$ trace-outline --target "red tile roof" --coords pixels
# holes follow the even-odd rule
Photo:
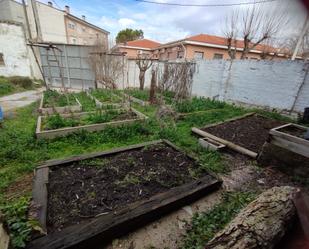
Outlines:
[[[141,39],[139,40],[129,41],[123,45],[125,45],[128,46],[144,48],[152,49],[157,47],[161,45],[160,43],[150,40],[146,39],[145,39]]]
[[[215,45],[227,45],[227,39],[223,37],[211,35],[204,34],[200,34],[198,35],[192,36],[185,39],[183,40],[188,41],[193,41],[198,42],[207,43]],[[253,49],[255,50],[271,52],[274,52],[276,49],[270,46],[263,44],[259,44]],[[236,44],[237,48],[243,48],[244,46],[244,45],[243,41],[239,40],[238,39]]]

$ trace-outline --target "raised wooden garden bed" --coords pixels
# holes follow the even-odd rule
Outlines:
[[[64,113],[75,112],[81,112],[82,110],[82,106],[78,100],[78,99],[74,97],[76,104],[72,105],[60,106],[46,107],[44,102],[45,102],[44,98],[44,94],[43,92],[42,97],[40,102],[39,111],[40,113],[44,115],[49,114],[60,113],[60,114]]]
[[[43,229],[47,231],[47,235],[31,241],[27,248],[35,249],[76,248],[100,248],[113,239],[156,219],[165,214],[195,200],[220,187],[221,183],[211,174],[202,170],[197,162],[168,141],[164,140],[159,140],[116,149],[108,151],[79,156],[66,159],[49,161],[36,169],[33,192],[33,207],[37,208],[31,213],[36,213],[36,217]]]
[[[68,118],[72,123],[76,124],[75,126],[71,125],[70,127],[57,128],[59,129],[54,128],[48,129],[49,130],[44,129],[44,121],[52,116],[39,116],[37,121],[36,134],[37,138],[41,138],[50,139],[67,135],[81,130],[85,130],[90,132],[99,131],[111,126],[119,126],[133,123],[142,121],[148,118],[147,116],[140,112],[132,108],[130,110],[122,108],[123,109],[116,109],[108,111],[102,111],[102,117],[106,113],[113,111],[114,112],[119,112],[120,114],[114,118],[110,122],[102,121],[97,123],[87,124],[87,122],[82,122],[86,119],[87,121],[91,115],[95,115],[97,112],[86,112],[70,114],[59,114],[60,117],[65,119]]]
[[[309,140],[305,140],[305,134],[308,130],[309,128],[307,127],[295,124],[290,123],[271,129],[269,133],[270,135],[270,140],[269,138],[270,143],[288,150],[303,156],[309,158]]]
[[[226,146],[234,150],[249,156],[253,158],[256,158],[266,140],[268,139],[269,130],[279,125],[283,125],[283,122],[264,117],[260,115],[254,113],[250,113],[242,116],[233,118],[225,121],[209,125],[205,127],[201,128],[197,128],[193,127],[192,131],[200,136],[209,138]]]
[[[96,105],[97,108],[106,109],[119,108],[123,106],[119,103],[107,102],[102,102],[100,101],[94,96],[89,92],[87,90],[87,95],[93,100],[95,101]],[[114,98],[118,98],[118,96],[114,94],[112,95],[117,97]]]
[[[125,93],[120,93],[124,96],[125,96],[126,99],[138,104],[142,106],[146,106],[151,104],[150,103],[149,101],[145,101],[137,98]]]

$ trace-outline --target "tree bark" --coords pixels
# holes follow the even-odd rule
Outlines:
[[[151,104],[155,104],[156,102],[156,95],[155,97],[156,89],[156,74],[155,70],[152,70],[152,75],[150,89],[149,97],[149,101]]]
[[[205,249],[272,249],[280,241],[288,229],[296,215],[296,209],[293,203],[293,197],[296,192],[296,188],[287,186],[283,187],[274,187],[261,194],[256,200],[252,202],[244,209],[220,232],[206,245]]]
[[[140,88],[138,89],[143,90],[144,90],[145,75],[145,71],[141,70],[140,69],[139,78],[140,84]]]

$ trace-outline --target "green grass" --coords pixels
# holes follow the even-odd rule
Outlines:
[[[117,95],[118,91],[114,90],[102,89],[97,89],[92,91],[91,90],[91,94],[99,100],[100,102],[105,103],[103,102],[117,103],[121,102],[121,98],[117,97]]]
[[[0,76],[0,97],[15,93],[24,91],[34,89],[34,86],[32,82],[29,78],[25,77],[8,77]]]
[[[119,117],[119,115],[123,115],[128,111],[122,110],[111,109],[106,111],[100,110],[95,111],[97,112],[87,114],[87,115],[79,117],[74,117],[74,114],[70,117],[63,117],[58,114],[52,115],[43,120],[42,124],[43,130],[51,130],[68,127],[73,127],[86,125],[104,123],[113,121]]]
[[[44,101],[43,106],[44,108],[49,107],[62,107],[72,105],[76,105],[79,103],[77,103],[73,93],[69,93],[63,94],[60,93],[55,90],[49,90],[51,89],[44,91]]]
[[[222,229],[223,229],[226,224],[234,218],[239,211],[255,198],[256,194],[249,192],[233,192],[231,193],[226,193],[223,195],[222,202],[217,205],[209,211],[204,213],[196,213],[193,217],[190,227],[187,232],[183,240],[182,245],[180,248],[185,249],[204,249],[207,242],[212,239],[215,234]]]
[[[198,143],[198,139],[191,134],[191,126],[200,127],[212,123],[225,120],[252,111],[226,104],[220,109],[214,104],[211,111],[204,113],[194,114],[176,122],[169,120],[159,121],[155,119],[156,106],[147,106],[143,107],[136,104],[132,106],[149,116],[148,120],[144,122],[118,127],[110,127],[100,132],[90,133],[83,131],[64,137],[51,140],[36,140],[35,135],[38,103],[19,109],[14,118],[4,120],[3,127],[0,132],[0,206],[9,208],[4,208],[10,211],[4,211],[11,217],[10,210],[14,209],[11,205],[23,200],[22,199],[12,200],[6,200],[4,196],[7,187],[14,183],[17,178],[27,173],[32,172],[35,167],[46,160],[63,158],[75,155],[106,150],[118,147],[164,138],[169,140],[194,157],[200,162],[201,166],[197,171],[210,170],[214,172],[220,173],[229,171],[226,164],[223,161],[219,153],[202,150]],[[15,234],[13,239],[26,239]],[[27,230],[27,224],[23,227]]]
[[[175,104],[175,108],[177,112],[182,113],[187,113],[200,111],[204,111],[212,109],[222,109],[226,107],[227,105],[226,103],[215,100],[211,100],[203,97],[193,97],[192,99],[186,100],[183,101]]]
[[[132,96],[139,99],[144,101],[148,101],[149,99],[149,89],[139,90],[140,89],[129,88],[131,89],[126,89],[125,92],[131,96]]]
[[[95,101],[90,98],[86,93],[87,92],[82,92],[74,94],[77,99],[78,99],[82,106],[82,111],[87,112],[96,110],[96,106]]]
[[[144,101],[148,101],[149,99],[150,90],[148,89],[140,90],[136,88],[132,88],[124,90],[125,93],[129,94],[129,95]],[[171,91],[166,91],[162,94],[164,98],[164,99],[167,104],[172,104],[175,93]],[[159,93],[157,93],[157,97],[159,97]]]

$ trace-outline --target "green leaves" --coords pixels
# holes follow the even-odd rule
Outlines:
[[[230,193],[226,193],[223,195],[222,202],[209,211],[204,213],[195,214],[186,235],[185,236],[183,242],[182,249],[204,249],[206,244],[219,230],[223,229],[226,224],[243,208],[250,202],[255,198],[256,194],[251,192],[232,192]]]
[[[116,37],[116,43],[124,43],[128,41],[134,41],[132,40],[142,39],[144,35],[144,34],[142,30],[135,30],[128,28],[125,29],[120,31],[119,31]]]
[[[37,227],[38,223],[32,220],[27,220],[27,214],[29,202],[29,198],[22,197],[18,200],[12,203],[0,206],[0,210],[4,215],[11,234],[12,244],[15,248],[23,248],[27,245],[25,244],[30,238],[31,232],[33,227]]]

